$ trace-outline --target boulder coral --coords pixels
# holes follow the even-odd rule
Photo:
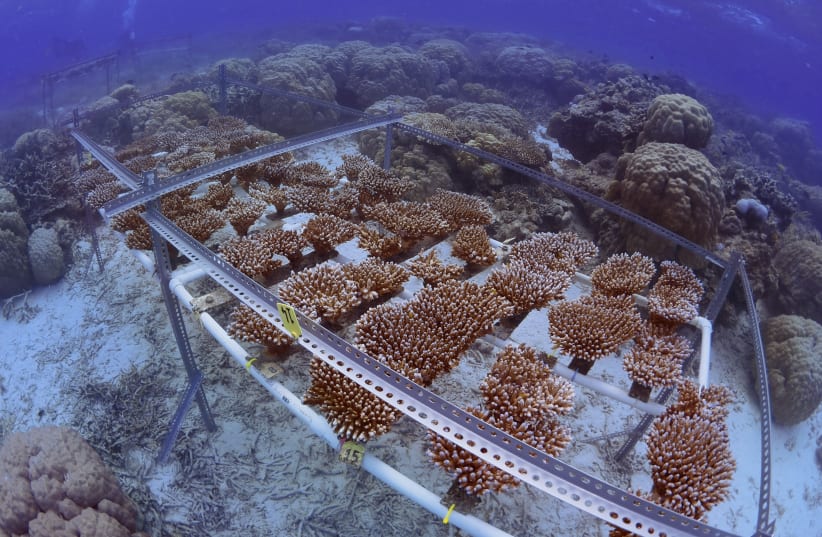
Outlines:
[[[29,237],[28,244],[28,254],[34,282],[39,285],[47,285],[55,282],[63,276],[65,269],[62,249],[59,240],[58,233],[52,228],[38,228],[33,231]]]
[[[609,197],[618,199],[624,207],[700,245],[709,246],[713,244],[724,209],[725,202],[719,173],[700,152],[679,144],[652,142],[639,147],[634,153],[624,155],[618,164],[617,179],[609,192]],[[654,236],[648,237],[648,233],[634,233],[626,224],[623,230],[627,232],[628,251],[638,250],[655,255],[672,253],[660,250],[660,241]]]
[[[660,95],[654,99],[648,109],[647,116],[643,129],[639,136],[638,143],[658,142],[679,143],[698,150],[706,146],[713,131],[714,121],[708,110],[696,100],[684,94],[673,93]]]
[[[390,95],[407,95],[423,98],[430,96],[438,79],[438,71],[432,62],[422,55],[416,54],[396,46],[383,47],[372,47],[360,49],[351,59],[351,68],[348,78],[346,88],[357,105],[364,108]]]
[[[11,192],[5,189],[0,189],[0,298],[12,296],[29,288],[31,284],[31,274],[29,266],[27,251],[28,230],[14,196]]]
[[[786,312],[804,316],[812,319],[818,322],[822,322],[822,281],[819,276],[822,272],[822,245],[811,240],[802,239],[787,242],[779,248],[774,258],[773,263],[777,274],[778,290],[777,296],[780,304]]]
[[[335,102],[337,89],[334,81],[322,65],[312,58],[312,49],[301,49],[265,58],[258,64],[261,85],[289,91],[331,103]],[[260,101],[260,121],[263,128],[284,134],[299,134],[310,130],[329,126],[337,121],[339,114],[335,109],[299,102],[275,95],[263,94]]]
[[[75,431],[61,427],[50,426],[30,430],[24,433],[15,433],[7,437],[0,452],[0,535],[27,535],[31,537],[46,537],[75,535],[85,537],[147,537],[145,533],[136,531],[137,510],[121,489],[115,477],[92,447]]]
[[[822,400],[822,362],[818,358],[822,349],[822,326],[811,319],[794,315],[782,315],[763,322],[763,336],[768,368],[768,378],[775,422],[781,424],[795,424],[807,419],[815,412]]]

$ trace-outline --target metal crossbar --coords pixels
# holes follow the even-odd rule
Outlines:
[[[609,523],[637,534],[650,537],[665,534],[671,537],[681,535],[711,537],[731,537],[735,534],[714,528],[626,492],[544,453],[477,418],[403,376],[324,328],[299,312],[294,311],[303,332],[297,341],[320,360],[409,417],[487,462],[511,475]],[[157,212],[142,215],[148,224],[177,249],[242,302],[282,331],[288,333],[278,314],[279,297],[241,272]]]
[[[142,182],[142,178],[130,170],[121,163],[110,153],[104,149],[95,142],[87,135],[76,129],[71,129],[70,134],[87,150],[105,166],[107,170],[133,190],[139,189]]]
[[[388,114],[352,122],[271,144],[230,157],[166,178],[162,181],[150,186],[145,186],[123,195],[103,205],[100,212],[107,218],[143,204],[148,201],[188,185],[193,184],[218,175],[286,152],[295,150],[340,137],[383,126],[396,121],[400,116],[396,114]],[[72,131],[72,135],[87,147],[92,146],[93,142],[87,146],[85,142],[89,141],[85,135]],[[116,163],[119,168],[126,169],[109,154],[105,153],[108,159]],[[129,171],[132,176],[139,177]]]

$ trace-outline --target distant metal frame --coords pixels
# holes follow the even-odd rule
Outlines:
[[[365,354],[297,312],[304,331],[300,343],[326,363],[392,406],[489,463],[607,522],[639,535],[680,535],[729,537],[733,534],[708,526],[609,485],[529,446],[454,406]],[[743,262],[736,254],[728,261],[652,222],[558,179],[520,164],[401,122],[396,115],[374,117],[357,111],[362,119],[358,128],[347,124],[312,135],[307,135],[224,159],[162,181],[163,188],[143,186],[108,204],[100,211],[108,217],[181,187],[289,150],[282,147],[304,147],[367,129],[385,126],[387,136],[391,136],[394,129],[407,132],[425,140],[443,144],[493,162],[632,221],[692,252],[723,269],[719,293],[723,299],[709,303],[708,313],[716,317],[735,275],[739,274],[746,297],[746,304],[754,333],[761,421],[761,477],[756,536],[772,535],[774,523],[769,521],[771,452],[771,418],[766,365],[754,301]],[[245,304],[261,314],[281,330],[288,332],[276,314],[279,298],[229,265],[156,211],[149,211],[142,216],[152,228]],[[85,135],[75,130],[70,133],[118,177],[130,178],[116,160],[101,154],[101,149]],[[283,97],[291,95],[298,100],[337,109],[337,103],[325,103],[286,91],[241,83],[245,87]],[[643,419],[622,451],[630,450],[651,422]],[[226,84],[234,82],[226,76],[224,68],[219,73],[220,101],[227,98]],[[390,165],[390,142],[387,138],[384,165]]]

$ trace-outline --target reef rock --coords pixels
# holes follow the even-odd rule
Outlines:
[[[653,142],[665,142],[683,144],[696,150],[706,146],[712,134],[714,123],[712,116],[704,106],[694,99],[686,95],[674,93],[657,96],[652,102],[647,112],[647,118],[639,137],[638,144]]]
[[[811,416],[822,401],[822,362],[818,358],[822,350],[822,326],[810,319],[794,315],[783,315],[768,320],[763,323],[762,329],[768,368],[769,385],[775,423],[783,424],[793,424],[801,422]]]
[[[568,105],[551,117],[548,128],[549,134],[556,139],[580,161],[588,162],[604,151],[619,157],[625,150],[626,145],[630,146],[643,128],[648,107],[654,98],[668,91],[668,87],[656,85],[640,76],[626,76],[613,82],[603,83],[583,95],[579,95]]]
[[[0,298],[11,297],[31,287],[31,275],[27,251],[28,230],[21,214],[14,195],[6,189],[0,189]]]

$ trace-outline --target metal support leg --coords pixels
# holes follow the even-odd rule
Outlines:
[[[393,124],[389,123],[386,127],[385,143],[384,156],[383,166],[384,170],[389,170],[391,166],[391,156],[393,133]]]
[[[165,239],[155,230],[151,227],[151,235],[157,273],[161,285],[161,289],[173,332],[189,379],[189,389],[190,395],[182,400],[168,433],[163,443],[161,454],[167,456],[180,430],[181,422],[184,417],[192,399],[197,402],[206,429],[213,432],[216,428],[202,385],[202,373],[197,367],[187,334],[181,308],[175,295],[170,291],[169,284],[172,270],[170,257]],[[147,203],[147,213],[159,213],[159,203],[156,199]],[[148,185],[152,184],[154,179],[154,172],[145,172],[144,177]]]

